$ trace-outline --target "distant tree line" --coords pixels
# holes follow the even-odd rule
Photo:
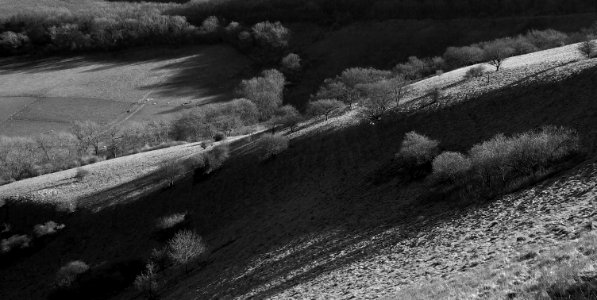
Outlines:
[[[597,9],[597,4],[591,0],[556,0],[548,1],[526,0],[431,0],[427,1],[413,0],[312,0],[308,1],[296,0],[287,0],[283,1],[269,0],[244,1],[239,0],[225,0],[221,1],[206,1],[190,2],[180,7],[172,8],[171,13],[186,16],[192,21],[214,15],[230,19],[251,23],[259,22],[265,20],[278,20],[284,22],[313,22],[322,24],[349,23],[355,21],[366,20],[407,19],[444,19],[474,17],[528,16],[545,15],[556,15],[593,12]]]
[[[158,9],[144,9],[132,7],[118,12],[103,14],[96,12],[87,14],[83,13],[73,13],[67,10],[20,14],[0,21],[0,56],[36,53],[66,53],[96,50],[115,50],[144,45],[174,45],[216,43],[227,42],[243,52],[248,54],[260,63],[278,63],[285,52],[290,36],[290,31],[280,23],[264,21],[248,27],[236,22],[224,22],[210,15],[193,26],[182,16],[162,14]]]

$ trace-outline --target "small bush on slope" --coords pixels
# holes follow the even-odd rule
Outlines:
[[[373,173],[371,179],[374,184],[381,184],[391,180],[397,176],[401,181],[406,182],[423,178],[432,172],[432,161],[439,152],[439,142],[413,131],[406,133],[401,145],[400,151],[396,153],[391,161],[385,163]]]
[[[400,151],[396,155],[396,157],[405,160],[412,161],[418,165],[419,165],[431,162],[438,153],[438,148],[439,142],[431,139],[423,135],[417,133],[413,131],[406,133],[405,137],[402,143]]]
[[[67,264],[59,269],[56,276],[56,282],[57,286],[62,287],[68,287],[76,280],[78,276],[88,271],[90,267],[85,263],[81,261],[72,261]]]
[[[178,265],[184,266],[185,271],[189,271],[189,265],[198,260],[207,254],[207,248],[202,238],[192,231],[185,230],[177,233],[168,243],[168,255],[173,262]]]
[[[79,181],[83,181],[85,178],[85,177],[89,175],[91,173],[87,170],[82,168],[78,168],[75,173],[74,178]]]
[[[0,254],[4,254],[8,253],[17,249],[24,249],[29,247],[31,243],[31,238],[27,235],[14,235],[6,239],[3,239],[0,243]]]
[[[288,148],[289,140],[287,137],[280,135],[268,135],[261,138],[258,142],[258,146],[261,151],[261,160],[267,160],[274,157],[279,154],[283,152]]]
[[[45,236],[52,235],[63,229],[64,229],[65,225],[63,224],[59,224],[53,221],[49,221],[43,224],[39,224],[35,225],[33,231],[35,236],[39,238]]]
[[[156,223],[156,227],[159,229],[169,229],[177,226],[185,221],[187,214],[186,212],[182,213],[176,213],[159,218]]]
[[[483,76],[483,75],[485,72],[485,68],[481,65],[473,67],[472,67],[468,70],[466,72],[464,76],[464,79],[468,79],[467,80]]]
[[[159,285],[158,278],[155,270],[156,268],[153,263],[148,263],[144,272],[140,274],[135,278],[134,285],[140,292],[144,294],[145,298],[149,300],[155,299],[159,299],[157,292]]]
[[[439,179],[444,179],[455,180],[464,173],[470,170],[472,166],[471,160],[462,154],[455,152],[443,152],[434,159],[432,163],[433,171],[434,175]]]

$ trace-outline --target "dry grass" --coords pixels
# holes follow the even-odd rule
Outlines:
[[[597,292],[595,285],[595,270],[597,266],[597,234],[591,232],[572,242],[554,244],[550,249],[544,249],[544,254],[538,254],[534,251],[522,251],[515,255],[504,260],[476,270],[455,276],[447,280],[440,280],[428,282],[423,281],[403,288],[387,299],[421,300],[446,299],[538,299],[595,299]]]

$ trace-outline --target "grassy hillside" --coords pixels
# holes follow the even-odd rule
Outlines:
[[[155,235],[155,219],[165,215],[185,211],[192,215],[191,227],[203,236],[211,252],[207,262],[189,274],[167,276],[162,292],[165,298],[182,299],[225,297],[272,296],[295,287],[294,296],[308,294],[310,287],[323,286],[332,293],[336,291],[318,278],[335,270],[355,276],[336,281],[345,290],[361,281],[357,274],[372,274],[360,269],[345,269],[359,261],[373,257],[380,251],[389,251],[401,255],[399,250],[392,250],[391,246],[404,241],[417,250],[415,240],[422,229],[413,225],[419,216],[443,225],[446,209],[460,214],[460,203],[428,202],[425,184],[398,185],[396,181],[374,186],[370,178],[377,169],[387,167],[386,163],[398,150],[404,133],[413,130],[440,140],[442,149],[462,151],[499,133],[510,134],[530,130],[543,125],[564,125],[578,130],[587,151],[594,155],[597,145],[595,87],[597,76],[595,67],[581,68],[583,62],[562,67],[572,75],[549,82],[530,80],[498,90],[491,89],[466,99],[447,97],[440,108],[396,114],[373,127],[368,123],[347,127],[324,127],[293,139],[289,150],[270,161],[259,163],[250,147],[238,152],[225,168],[206,181],[192,184],[191,180],[180,182],[171,190],[160,192],[138,201],[119,204],[95,213],[81,211],[62,220],[68,228],[49,243],[21,260],[10,263],[0,271],[2,298],[42,298],[51,287],[55,271],[68,261],[80,259],[96,267],[119,261],[134,261],[148,257],[152,249],[163,245]],[[397,270],[411,268],[400,264],[413,260],[410,256],[398,257],[391,266]],[[412,273],[411,280],[423,278],[425,269]],[[380,287],[384,288],[406,282],[388,281]],[[507,243],[492,250],[501,253],[511,244]],[[126,298],[137,293],[128,288],[121,296]],[[368,284],[354,291],[372,292]],[[395,234],[383,235],[389,229],[395,230]],[[458,261],[453,269],[464,266]],[[50,213],[48,218],[61,218]]]
[[[0,70],[0,122],[2,135],[33,135],[52,130],[66,130],[75,120],[91,120],[102,123],[164,119],[169,120],[184,111],[187,106],[212,102],[229,100],[234,97],[234,90],[240,79],[251,74],[250,61],[231,47],[219,46],[188,47],[177,49],[170,48],[138,49],[123,51],[112,54],[101,54],[71,57],[58,57],[31,59],[26,58],[2,59]]]

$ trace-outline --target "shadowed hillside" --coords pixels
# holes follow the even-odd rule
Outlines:
[[[437,110],[421,111],[407,115],[396,113],[375,126],[365,124],[293,140],[290,149],[273,160],[260,164],[249,149],[239,153],[218,173],[206,181],[192,184],[190,180],[178,183],[174,189],[158,193],[135,202],[117,205],[94,214],[83,212],[62,220],[69,229],[42,248],[28,255],[26,260],[15,261],[1,270],[2,298],[40,298],[48,292],[56,270],[68,260],[81,259],[93,265],[117,261],[146,258],[152,249],[161,245],[153,236],[155,219],[168,213],[187,211],[192,215],[192,227],[205,238],[211,252],[208,263],[189,274],[175,276],[165,283],[164,295],[172,294],[174,298],[214,297],[252,295],[261,298],[310,280],[321,274],[373,255],[387,244],[373,243],[357,252],[334,259],[331,255],[388,228],[407,223],[422,214],[441,224],[443,218],[434,215],[454,206],[450,203],[422,204],[425,193],[422,184],[397,186],[395,182],[374,186],[370,180],[370,175],[396,153],[405,132],[414,130],[441,141],[441,147],[450,150],[463,150],[498,133],[517,133],[545,125],[563,125],[577,129],[589,153],[594,153],[596,146],[596,103],[593,99],[597,70],[591,67],[556,84],[531,83],[487,94]],[[305,258],[319,263],[314,269],[304,269]]]

